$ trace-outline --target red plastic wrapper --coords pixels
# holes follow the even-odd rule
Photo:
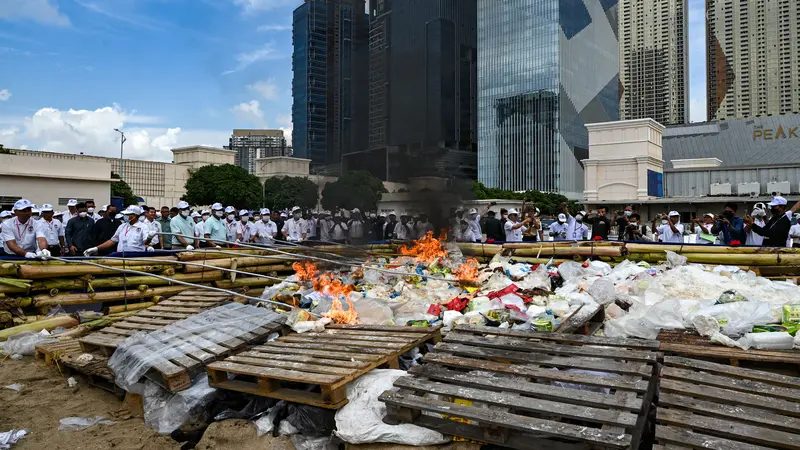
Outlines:
[[[440,316],[442,312],[442,310],[441,305],[435,304],[431,304],[427,312],[428,314],[436,316]]]
[[[446,306],[448,310],[458,311],[460,312],[466,308],[469,303],[470,299],[468,298],[456,297],[449,302]]]
[[[508,294],[512,294],[517,292],[520,288],[514,284],[512,284],[507,287],[501,290],[491,292],[487,294],[488,298],[492,299],[501,297]]]

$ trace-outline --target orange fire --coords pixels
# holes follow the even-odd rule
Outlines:
[[[478,277],[479,264],[477,260],[473,258],[469,258],[465,263],[459,265],[458,269],[455,269],[453,272],[457,277],[459,281],[470,284],[476,284]]]
[[[341,324],[354,324],[358,323],[358,315],[349,297],[354,290],[354,285],[344,284],[340,279],[336,279],[332,273],[320,273],[313,281],[313,286],[314,290],[333,297],[333,301],[330,310],[322,315],[332,319],[334,323]],[[347,311],[344,310],[340,297],[344,297],[349,307]]]
[[[419,263],[429,263],[447,255],[447,251],[442,248],[440,240],[433,237],[433,232],[428,232],[425,236],[414,242],[413,246],[409,247],[405,246],[400,248],[401,255],[410,256],[415,256],[415,261]]]
[[[331,319],[335,324],[358,324],[358,315],[349,297],[345,297],[349,308],[346,312],[343,308],[341,301],[337,297],[333,300],[331,308],[328,312],[322,315]]]
[[[312,263],[308,261],[304,261],[302,262],[296,262],[292,264],[292,268],[295,270],[296,274],[298,280],[302,282],[313,281],[318,271],[317,267]]]

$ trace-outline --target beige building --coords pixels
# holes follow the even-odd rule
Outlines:
[[[620,85],[620,120],[651,118],[663,124],[677,124],[689,122],[689,114],[688,16],[687,0],[618,0]]]
[[[800,112],[800,53],[797,42],[800,37],[800,2],[792,0],[706,0],[707,57],[707,96],[709,121],[796,113]]]
[[[0,204],[7,204],[10,198],[18,199],[27,194],[34,203],[50,203],[59,208],[65,209],[67,200],[71,198],[93,200],[99,205],[108,204],[110,199],[111,173],[120,173],[120,159],[112,158],[31,150],[13,150],[14,155],[2,155],[0,171]],[[189,177],[190,171],[206,165],[234,164],[234,152],[220,148],[203,146],[193,146],[173,149],[174,163],[124,159],[124,179],[131,187],[135,195],[141,198],[145,204],[158,207],[176,205],[185,191],[185,184]],[[17,184],[7,180],[19,180],[23,178],[30,184]],[[42,195],[33,195],[40,191]]]

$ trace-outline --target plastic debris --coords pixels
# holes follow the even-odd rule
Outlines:
[[[202,375],[190,388],[173,394],[160,387],[155,383],[149,380],[145,383],[143,399],[144,421],[147,426],[162,434],[168,434],[177,429],[183,424],[196,419],[206,413],[205,408],[215,397],[217,391],[209,386],[206,375]]]
[[[69,387],[72,388],[76,386],[77,386],[78,382],[77,381],[74,377],[70,377],[67,381]]]
[[[12,355],[29,356],[34,355],[36,345],[49,342],[56,342],[55,338],[50,337],[50,335],[31,331],[25,331],[9,337],[3,348],[4,353]],[[22,359],[20,358],[11,358],[14,359]]]
[[[27,430],[11,430],[6,432],[0,432],[0,449],[4,450],[6,449],[10,449],[12,445],[27,435]]]
[[[25,386],[24,384],[16,383],[9,385],[3,387],[6,389],[7,389],[18,392],[22,391],[22,390]]]
[[[747,333],[739,342],[745,350],[752,348],[763,350],[785,350],[792,349],[794,344],[794,339],[788,332],[767,332],[765,333]]]
[[[81,431],[98,424],[103,425],[109,425],[115,423],[114,421],[108,420],[103,416],[97,416],[92,418],[76,417],[69,417],[61,419],[60,422],[59,431]]]

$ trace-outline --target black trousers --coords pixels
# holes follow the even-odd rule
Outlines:
[[[61,254],[61,246],[59,245],[48,245],[47,250],[54,256],[60,256]]]

